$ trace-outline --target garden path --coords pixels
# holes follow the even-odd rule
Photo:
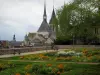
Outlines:
[[[6,55],[0,55],[0,58],[6,58],[16,56],[20,56],[32,54],[44,53],[49,52],[54,52],[54,50],[44,50],[42,51],[38,51],[25,53],[21,53],[20,55],[18,54],[12,55],[14,54]],[[53,62],[51,61],[39,61],[27,60],[15,60],[5,59],[7,60],[3,59],[0,59],[2,61],[14,61],[18,62],[16,61],[21,62]],[[59,62],[55,61],[57,62],[53,61],[56,63],[70,63],[83,64],[94,64],[95,65],[100,64],[100,63],[96,63],[86,62]],[[66,49],[61,49],[62,51]]]
[[[49,52],[54,52],[56,50],[44,50],[40,51],[36,51],[32,52],[22,53],[20,55],[18,54],[17,54],[13,55],[15,54],[4,55],[0,55],[0,58],[5,58],[17,56],[20,56],[32,54],[44,53]],[[60,49],[58,50],[62,50],[62,51],[67,49]]]
[[[52,62],[54,61],[38,61],[28,60],[11,60],[7,59],[9,60],[5,59],[7,60],[3,59],[0,59],[2,61],[9,61],[22,62],[47,62],[47,63]],[[100,64],[100,63],[96,63],[88,62],[61,62],[55,61],[53,62],[55,63],[67,63],[65,64],[69,63],[82,64],[90,64],[93,65],[91,64],[95,65]]]

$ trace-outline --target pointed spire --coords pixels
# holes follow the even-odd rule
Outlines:
[[[25,37],[25,41],[29,41],[28,36],[28,34],[26,34]]]
[[[43,20],[47,21],[46,9],[46,0],[44,0],[44,11]]]
[[[51,24],[53,20],[56,16],[54,8],[54,0],[53,1],[53,9],[50,21],[49,20],[49,24]]]
[[[54,0],[53,1],[53,6],[52,17],[55,17],[55,13],[54,6]]]
[[[54,6],[54,0],[53,1],[53,10],[52,14],[55,15]]]
[[[53,1],[53,10],[54,8],[54,0]]]

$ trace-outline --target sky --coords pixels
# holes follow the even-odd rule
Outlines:
[[[24,40],[24,36],[30,32],[37,32],[38,29],[42,22],[43,18],[44,4],[44,0],[0,0],[0,40],[12,40],[13,38],[14,33],[16,36],[16,40],[19,41]],[[47,14],[47,19],[49,23],[49,21],[52,13],[53,7],[53,0],[46,0]],[[54,0],[54,4],[55,10],[61,7],[64,3],[64,1],[65,1],[65,3],[71,2],[69,1],[71,0],[58,0]]]

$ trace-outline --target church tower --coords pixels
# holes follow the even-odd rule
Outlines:
[[[48,23],[47,20],[46,6],[46,0],[44,0],[44,9],[43,20],[37,32],[33,38],[30,43],[35,46],[39,46],[48,45],[46,44],[52,45],[50,44],[55,42],[54,41],[56,38],[55,34],[53,30]],[[53,11],[53,15],[55,15],[54,9]]]
[[[39,29],[38,28],[38,33],[43,33],[43,34],[47,32],[47,33],[51,33],[52,31],[52,30],[47,22],[47,18],[46,9],[46,0],[44,0],[44,9],[43,20]]]

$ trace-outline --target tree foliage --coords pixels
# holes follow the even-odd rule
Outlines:
[[[100,1],[98,0],[74,0],[73,2],[68,4],[64,4],[62,7],[57,10],[57,14],[56,14],[58,21],[58,26],[57,33],[58,33],[57,37],[57,41],[61,40],[64,41],[69,41],[73,39],[73,35],[76,41],[81,40],[83,42],[91,43],[94,39],[99,38],[100,38],[100,36],[94,31],[99,29],[97,28],[100,27]]]

